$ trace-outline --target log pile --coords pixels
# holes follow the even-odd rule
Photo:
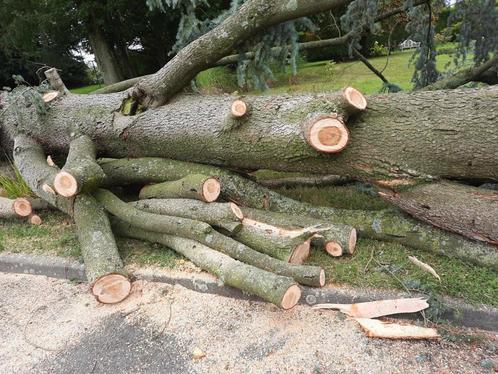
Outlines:
[[[496,221],[476,222],[475,213],[487,206],[477,191],[440,182],[433,191],[393,169],[372,171],[373,164],[355,164],[353,168],[361,171],[355,177],[379,173],[376,184],[385,188],[380,196],[407,210],[412,206],[414,216],[480,241],[473,241],[452,233],[422,224],[394,211],[355,211],[318,207],[287,198],[237,173],[211,165],[147,156],[160,145],[153,140],[148,144],[130,145],[127,139],[138,135],[136,126],[143,118],[113,113],[113,129],[102,127],[89,129],[86,125],[63,131],[49,147],[42,147],[37,131],[38,124],[32,124],[28,136],[21,125],[15,128],[13,151],[15,164],[28,185],[41,199],[35,204],[52,206],[72,216],[76,225],[87,275],[93,295],[102,303],[116,303],[126,298],[131,289],[131,279],[124,269],[114,237],[116,235],[154,242],[168,246],[229,285],[258,296],[284,309],[292,308],[300,299],[300,285],[322,287],[326,283],[324,269],[306,264],[311,248],[323,250],[333,257],[353,255],[358,235],[379,240],[398,242],[419,249],[441,253],[497,269],[497,251],[483,242],[496,243]],[[282,144],[292,144],[293,162],[319,154],[313,167],[317,167],[338,154],[343,155],[355,139],[347,123],[355,123],[354,117],[366,110],[368,100],[358,91],[348,86],[339,95],[309,99],[304,106],[311,111],[306,114],[299,131],[284,131]],[[221,141],[238,132],[246,133],[249,143],[262,138],[245,128],[274,103],[270,100],[248,103],[246,99],[238,98],[232,101],[227,114],[220,116],[218,135]],[[467,199],[470,192],[475,203],[464,212],[477,229],[470,228],[468,222],[452,219],[441,225],[439,212],[449,211],[448,202],[430,198],[444,191],[443,187],[455,192],[452,199]],[[10,201],[3,198],[0,202],[0,216],[6,218],[22,214],[35,223],[28,200]],[[115,146],[133,147],[136,158],[97,158],[98,154],[111,155],[120,154]],[[240,165],[246,172],[249,159],[239,158],[238,153],[247,150],[241,141],[239,150],[229,147],[227,155],[241,161]],[[60,169],[45,152],[45,148],[57,153],[68,153],[65,163]],[[58,95],[49,101],[50,105],[59,105],[74,99],[61,87]],[[287,105],[285,114],[289,120],[304,116],[283,102],[270,111]],[[115,192],[118,186],[139,193],[121,198]],[[419,210],[418,200],[434,207],[435,215]],[[100,110],[94,119],[101,123],[106,123],[107,112]],[[412,193],[393,188],[412,184],[416,182]],[[121,131],[118,139],[113,141],[114,129]],[[173,115],[183,109],[168,107]],[[278,165],[280,161],[272,160],[270,164]],[[70,111],[66,111],[69,120],[72,115]],[[187,136],[183,141],[194,138]]]

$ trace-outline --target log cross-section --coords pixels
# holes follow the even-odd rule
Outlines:
[[[349,131],[341,120],[335,115],[326,117],[322,116],[314,119],[304,126],[304,135],[307,142],[315,149],[320,152],[329,153],[335,153],[339,152],[345,148],[349,140]]]

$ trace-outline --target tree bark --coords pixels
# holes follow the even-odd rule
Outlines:
[[[313,176],[291,177],[284,177],[272,179],[259,179],[258,177],[257,183],[263,186],[268,188],[291,187],[304,187],[302,186],[311,187],[338,186],[349,184],[355,181],[353,179],[339,176],[335,175],[326,175],[322,176]]]
[[[100,163],[106,174],[106,185],[144,184],[178,179],[185,175],[196,173],[216,175],[222,184],[222,197],[237,204],[253,208],[323,219],[333,224],[344,224],[356,228],[361,236],[384,241],[396,242],[414,248],[461,259],[465,261],[493,268],[498,270],[498,253],[494,247],[466,239],[458,235],[440,230],[434,227],[423,224],[397,212],[388,210],[376,211],[347,210],[315,206],[288,198],[261,186],[232,172],[212,166],[165,159],[151,158],[124,160],[109,160]]]
[[[52,205],[74,218],[85,264],[85,270],[88,280],[92,285],[92,292],[99,301],[105,303],[116,303],[127,297],[131,289],[131,283],[124,273],[121,260],[110,227],[107,215],[91,196],[82,194],[70,199],[57,195],[49,185],[54,179],[60,170],[55,166],[50,166],[42,149],[34,140],[24,135],[18,135],[15,139],[14,163],[28,185],[35,194]]]
[[[380,194],[382,197],[418,219],[447,230],[452,231],[470,238],[486,242],[490,244],[498,245],[498,192],[447,182],[441,182],[424,185],[416,186],[404,191]]]
[[[67,159],[62,171],[57,174],[54,179],[54,189],[61,195],[67,197],[71,197],[83,192],[90,192],[99,187],[105,177],[104,172],[95,161],[96,153],[95,147],[91,139],[85,135],[78,135],[71,141]]]
[[[233,258],[243,262],[277,274],[292,277],[299,283],[312,286],[323,286],[325,281],[323,269],[319,267],[289,264],[256,251],[244,245],[213,230],[211,226],[203,222],[182,218],[155,214],[141,211],[122,201],[107,190],[98,189],[95,194],[98,201],[111,213],[120,219],[134,226],[147,231],[159,232],[182,237],[197,241]]]
[[[316,116],[327,115],[341,109],[338,105],[342,96],[325,94],[290,96],[267,96],[246,98],[253,109],[242,125],[229,133],[221,131],[225,115],[229,111],[234,97],[184,96],[157,110],[151,110],[136,116],[124,117],[115,112],[120,105],[120,95],[70,95],[51,104],[48,114],[40,118],[40,123],[31,125],[26,130],[49,151],[67,151],[70,140],[66,124],[70,122],[78,125],[80,131],[92,138],[101,154],[114,157],[158,156],[252,170],[261,168],[277,170],[335,174],[367,180],[395,180],[398,184],[409,183],[416,179],[429,180],[436,176],[466,179],[498,179],[498,159],[496,155],[498,112],[497,89],[457,90],[369,96],[367,110],[347,120],[351,142],[341,153],[333,155],[324,154],[313,149],[303,138],[303,126]],[[15,127],[17,120],[13,113],[4,119],[4,127]],[[454,120],[463,117],[465,122]]]
[[[122,81],[125,77],[122,73],[118,62],[113,52],[112,47],[107,41],[105,36],[99,27],[90,19],[87,24],[88,39],[96,59],[97,64],[103,75],[105,85],[116,83]]]
[[[290,309],[298,302],[301,293],[299,288],[292,278],[286,277],[269,272],[236,260],[207,246],[192,240],[156,232],[146,231],[132,226],[122,221],[113,220],[113,229],[119,235],[162,244],[180,253],[202,269],[217,276],[224,284],[234,287],[250,294],[256,295],[284,309]]]
[[[237,44],[265,28],[293,19],[310,15],[343,6],[352,0],[316,0],[312,2],[305,0],[294,0],[290,2],[283,2],[279,0],[252,0],[243,4],[238,11],[214,29],[203,35],[181,50],[175,57],[156,73],[138,82],[133,89],[132,97],[145,107],[158,107],[164,104],[182,89],[200,72],[231,52]]]
[[[211,202],[216,201],[220,193],[221,188],[219,182],[213,177],[200,174],[190,174],[181,179],[174,181],[170,181],[146,186],[141,189],[139,196],[140,199],[159,198],[181,198],[196,199],[205,202]]]

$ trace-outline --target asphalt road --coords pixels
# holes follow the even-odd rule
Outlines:
[[[0,273],[0,373],[248,373],[492,373],[497,357],[497,334],[468,330],[455,332],[438,342],[377,340],[365,337],[354,321],[346,319],[342,314],[330,311],[314,311],[303,305],[284,312],[269,304],[198,293],[176,286],[143,282],[136,282],[130,297],[120,304],[112,306],[99,305],[89,294],[86,285],[39,276],[7,274]]]

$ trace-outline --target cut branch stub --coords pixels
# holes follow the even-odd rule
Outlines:
[[[248,108],[247,104],[242,100],[238,99],[233,102],[231,106],[231,114],[235,117],[239,118],[242,117],[247,114]]]
[[[158,198],[190,198],[200,200],[206,202],[211,202],[216,201],[220,194],[221,188],[220,182],[216,178],[199,174],[193,174],[176,181],[170,181],[143,187],[140,192],[139,197],[141,199]]]
[[[46,77],[52,88],[62,94],[65,94],[69,92],[58,73],[56,68],[47,69],[44,73]]]
[[[19,198],[14,200],[4,197],[0,197],[0,218],[4,218],[8,219],[13,218],[25,217],[29,216],[32,212],[32,208],[30,203],[27,199]]]
[[[33,225],[41,225],[42,221],[42,220],[39,216],[35,214],[31,214],[28,218],[28,222]]]
[[[54,179],[54,188],[59,194],[65,197],[71,197],[76,195],[81,192],[89,192],[98,187],[105,177],[105,174],[95,160],[96,152],[95,147],[91,139],[85,135],[81,135],[71,141],[69,152],[66,163],[62,171],[57,174]]]
[[[343,105],[343,109],[345,113],[343,113],[344,119],[352,115],[357,112],[365,110],[367,106],[367,101],[363,94],[359,91],[352,87],[346,87],[343,91],[343,98],[344,100]]]
[[[28,217],[32,212],[32,208],[30,203],[27,199],[23,198],[18,198],[14,200],[12,208],[13,210],[18,216],[23,217]]]
[[[46,103],[50,102],[59,96],[59,92],[57,91],[50,91],[43,94],[42,98],[45,103]]]
[[[326,153],[335,153],[339,152],[346,147],[349,139],[349,131],[341,120],[335,116],[328,116],[326,117],[319,117],[310,122],[306,127],[304,133],[307,142],[318,151]]]

